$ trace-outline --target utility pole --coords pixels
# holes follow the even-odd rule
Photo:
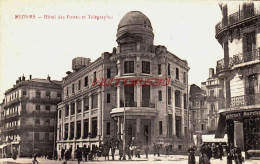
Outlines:
[[[123,129],[124,127],[123,132],[123,160],[126,160],[126,153],[125,155],[126,151],[125,153],[126,143],[126,139],[125,128],[126,124],[126,120],[125,116],[126,118],[125,113],[125,94],[124,96],[124,125]]]

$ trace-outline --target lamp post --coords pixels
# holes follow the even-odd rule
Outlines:
[[[125,95],[124,97],[124,120],[123,133],[123,160],[126,160],[125,150],[126,144],[126,137],[125,130],[126,120],[125,116],[126,118],[125,113]]]

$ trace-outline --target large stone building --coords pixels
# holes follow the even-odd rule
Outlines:
[[[49,75],[47,79],[39,79],[35,78],[33,79],[30,77],[27,81],[24,76],[18,79],[13,87],[5,92],[5,96],[3,105],[3,109],[1,112],[1,134],[2,145],[0,145],[1,152],[2,152],[4,157],[6,157],[15,150],[18,152],[18,156],[31,156],[33,152],[39,153],[39,151],[44,154],[48,153],[53,151],[54,143],[54,139],[56,123],[57,105],[61,100],[61,82],[59,81],[51,80]]]
[[[136,140],[144,145],[151,145],[155,143],[163,145],[169,143],[170,149],[178,151],[186,150],[187,146],[188,126],[188,114],[187,109],[188,99],[187,95],[188,83],[188,63],[170,52],[163,46],[156,46],[153,44],[154,38],[153,29],[150,20],[142,13],[138,11],[133,11],[126,14],[119,23],[117,33],[117,39],[118,47],[113,49],[112,53],[105,52],[96,60],[92,62],[87,58],[75,58],[72,62],[73,72],[67,72],[68,75],[63,79],[62,84],[63,92],[62,101],[58,106],[58,118],[57,149],[60,154],[61,147],[67,149],[71,147],[73,151],[78,147],[97,145],[113,137],[122,138],[123,136],[124,109],[125,109],[126,121],[125,129],[126,135],[126,143]],[[150,79],[149,85],[141,86],[139,82],[137,85],[126,85],[126,79],[135,79],[131,82]],[[158,79],[165,79],[169,77],[169,85],[162,85],[158,83]],[[107,85],[92,85],[97,82],[98,84],[105,79],[111,83]]]
[[[197,140],[201,142],[202,141],[199,137],[206,136],[206,137],[210,135],[207,134],[215,134],[216,128],[217,130],[218,116],[218,111],[223,108],[224,95],[223,92],[223,80],[218,78],[216,73],[215,75],[214,68],[210,68],[209,71],[209,77],[206,81],[201,83],[201,87],[198,87],[198,86],[194,84],[190,86],[190,93],[189,98],[190,106],[189,110],[190,114],[190,119],[189,123],[190,123],[189,129],[193,136],[194,135],[199,136]],[[214,141],[213,139],[212,142]]]
[[[260,19],[259,2],[242,2],[224,3],[220,5],[222,13],[222,21],[216,25],[216,38],[223,47],[224,54],[224,58],[217,62],[217,71],[218,77],[224,80],[224,91],[225,101],[224,108],[219,111],[220,117],[216,137],[222,137],[226,131],[228,135],[228,142],[234,144],[238,144],[247,153],[254,153],[260,150],[260,82],[259,84],[260,76],[260,57],[259,53],[260,39]]]

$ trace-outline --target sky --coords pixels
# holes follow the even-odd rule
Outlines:
[[[116,38],[117,27],[120,21],[125,14],[131,11],[140,11],[148,17],[152,24],[154,35],[154,45],[165,45],[168,51],[187,61],[190,68],[189,73],[189,84],[195,84],[199,85],[208,78],[209,72],[209,68],[215,68],[217,60],[223,59],[223,51],[221,46],[215,38],[215,26],[221,19],[221,11],[217,1],[185,1],[177,0],[173,1],[151,0],[124,0],[126,1],[112,0],[89,1],[83,0],[58,0],[54,1],[48,0],[43,1],[25,0],[21,1],[7,0],[0,0],[0,102],[4,97],[4,92],[13,86],[18,78],[23,75],[28,79],[30,74],[34,78],[46,78],[49,74],[52,80],[62,80],[66,75],[66,71],[71,71],[72,63],[72,59],[76,57],[84,57],[91,58],[91,62],[100,57],[103,52],[112,52],[113,47],[117,47]],[[111,19],[91,19],[90,16],[109,16]],[[44,15],[51,16],[55,16],[56,19],[44,19]],[[77,16],[81,19],[67,19],[68,14],[70,16]],[[66,19],[58,19],[59,16],[64,16]],[[30,15],[36,18],[30,20]],[[25,18],[20,20],[23,14]],[[86,16],[84,20],[81,16]]]

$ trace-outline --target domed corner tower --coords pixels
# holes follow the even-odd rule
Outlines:
[[[120,52],[135,51],[148,51],[153,44],[154,36],[152,26],[150,21],[147,16],[145,16],[142,12],[138,11],[132,11],[128,13],[121,19],[121,20],[118,26],[117,35],[117,40],[116,40],[120,48]]]

